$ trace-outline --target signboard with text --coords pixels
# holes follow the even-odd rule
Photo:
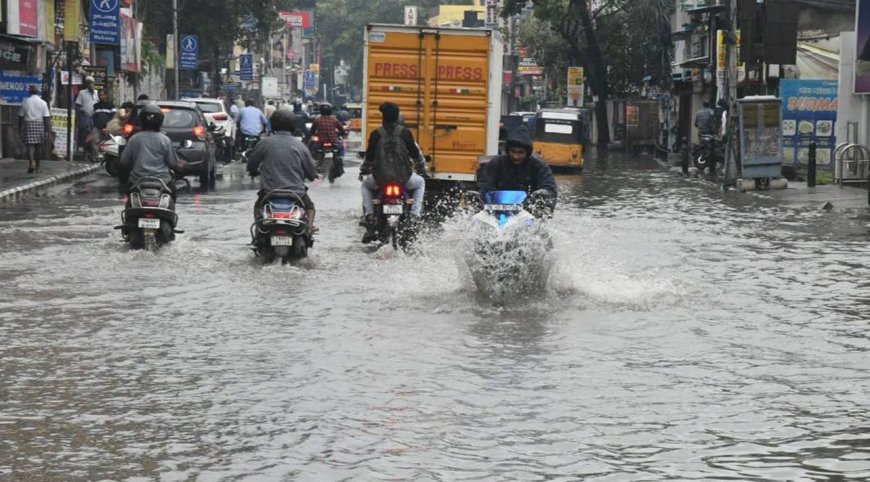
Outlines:
[[[92,43],[110,45],[120,45],[120,0],[91,0],[90,9],[90,39]]]
[[[808,164],[809,154],[809,145],[815,142],[817,146],[817,165],[831,170],[833,151],[836,146],[835,128],[838,105],[838,82],[833,80],[811,80],[783,79],[780,84],[782,107],[783,163],[796,167]]]
[[[253,80],[253,56],[249,54],[245,54],[239,56],[240,66],[240,79],[243,80],[249,81]]]
[[[311,12],[305,11],[284,11],[279,13],[279,16],[285,21],[285,25],[287,29],[298,28],[306,29],[311,27]]]
[[[199,47],[197,35],[180,35],[180,44],[179,69],[184,70],[197,70],[198,62],[198,51]]]
[[[567,102],[569,106],[581,107],[584,102],[584,71],[583,67],[568,67],[567,78]]]

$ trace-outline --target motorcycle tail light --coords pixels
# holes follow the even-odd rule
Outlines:
[[[149,214],[144,214],[144,216],[142,217],[149,218],[155,218],[156,216],[155,214],[147,213]]]
[[[132,134],[134,130],[134,125],[130,123],[126,123],[123,127],[123,131],[122,129],[123,134],[128,136]]]
[[[332,147],[332,143],[330,142],[324,142],[323,145],[324,148],[331,149]]]
[[[205,138],[205,134],[206,132],[204,127],[200,125],[196,125],[193,129],[193,132],[196,137],[200,140],[204,140]]]
[[[318,141],[319,143],[319,136],[312,136],[311,138],[313,142],[317,143]]]
[[[401,186],[397,184],[388,184],[384,189],[385,196],[392,198],[396,198],[401,196]]]

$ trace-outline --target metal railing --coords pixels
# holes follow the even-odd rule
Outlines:
[[[844,142],[837,145],[833,154],[836,163],[837,177],[837,181],[841,186],[847,182],[859,182],[863,183],[868,181],[868,166],[870,166],[870,149],[863,145],[852,142]],[[847,168],[851,175],[849,179],[845,179],[844,172]]]

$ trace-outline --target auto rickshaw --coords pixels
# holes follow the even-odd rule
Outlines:
[[[349,103],[344,106],[351,116],[348,120],[348,130],[355,131],[362,131],[362,105],[358,103]]]
[[[533,151],[552,167],[582,170],[584,163],[584,151],[587,139],[588,121],[583,109],[569,108],[560,109],[544,109],[536,114],[533,136]]]

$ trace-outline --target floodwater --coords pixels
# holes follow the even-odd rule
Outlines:
[[[182,235],[156,254],[128,251],[116,230],[122,206],[108,179],[91,182],[0,209],[0,480],[657,480],[838,480],[870,478],[870,265],[866,213],[783,209],[764,196],[721,192],[708,182],[678,178],[647,159],[596,161],[582,177],[560,176],[560,206],[548,227],[553,240],[553,268],[538,297],[497,304],[477,294],[457,252],[467,243],[464,220],[453,220],[422,238],[417,252],[407,255],[360,246],[358,183],[353,168],[334,186],[312,186],[321,232],[309,259],[297,265],[264,265],[245,247],[256,188],[237,165],[226,166],[216,192],[181,194],[178,205]]]

